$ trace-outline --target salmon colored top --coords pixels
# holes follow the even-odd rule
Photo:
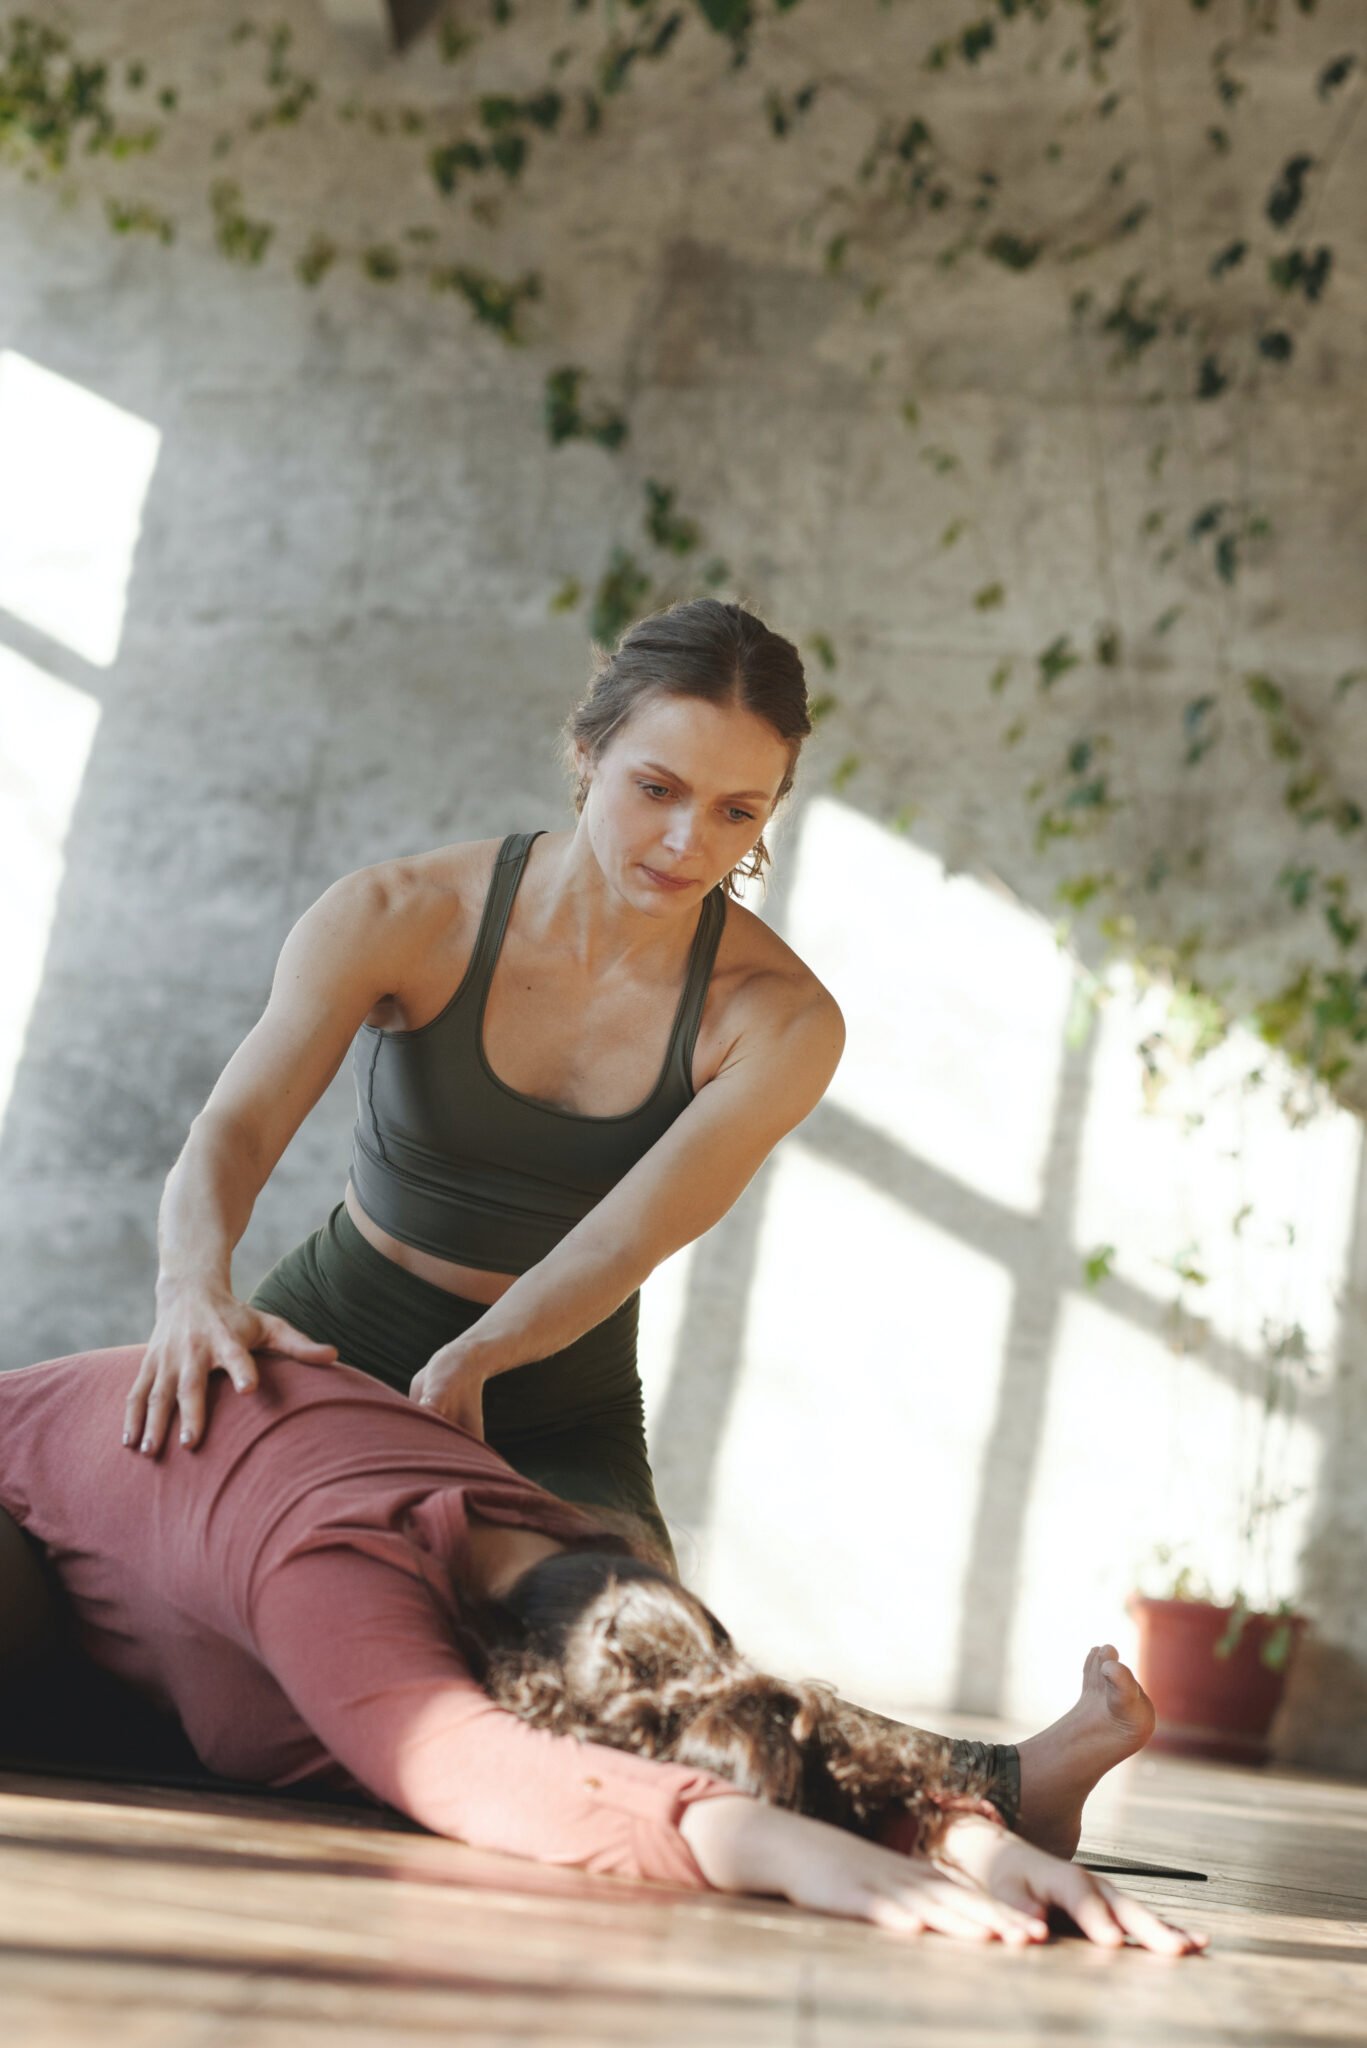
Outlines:
[[[273,1353],[260,1356],[260,1390],[242,1397],[218,1374],[210,1381],[208,1427],[197,1451],[172,1442],[154,1459],[119,1444],[122,1410],[142,1347],[87,1353],[0,1375],[0,1503],[44,1545],[78,1614],[84,1647],[98,1663],[177,1715],[206,1767],[272,1786],[362,1787],[434,1831],[478,1846],[588,1870],[706,1888],[678,1822],[690,1802],[736,1790],[712,1775],[534,1729],[488,1698],[456,1645],[469,1512],[569,1541],[619,1549],[619,1540],[519,1475],[477,1438],[347,1366],[311,1367]]]

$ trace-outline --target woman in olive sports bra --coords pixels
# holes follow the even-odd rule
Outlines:
[[[331,887],[287,935],[265,1013],[225,1068],[168,1179],[160,1214],[156,1325],[126,1407],[124,1442],[155,1455],[178,1412],[181,1443],[200,1441],[209,1374],[223,1369],[241,1392],[258,1383],[252,1353],[269,1347],[324,1366],[339,1357],[478,1432],[524,1473],[560,1496],[614,1514],[643,1547],[670,1556],[650,1477],[635,1356],[638,1289],[653,1267],[724,1216],[774,1145],[821,1099],[842,1050],[843,1026],[832,996],[774,932],[733,898],[735,879],[763,871],[765,827],[789,789],[810,719],[798,651],[743,608],[704,597],[638,622],[598,668],[567,729],[579,810],[574,828],[450,846],[363,870]],[[263,1184],[351,1046],[358,1104],[349,1183],[331,1218],[273,1269],[246,1303],[232,1294],[231,1259]]]

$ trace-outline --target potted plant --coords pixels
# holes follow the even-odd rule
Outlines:
[[[1127,1604],[1138,1629],[1137,1669],[1157,1713],[1155,1748],[1257,1765],[1269,1759],[1269,1735],[1307,1621],[1290,1600],[1274,1597],[1273,1531],[1279,1518],[1304,1490],[1287,1482],[1284,1472],[1290,1429],[1302,1383],[1312,1372],[1304,1333],[1298,1322],[1281,1331],[1265,1324],[1261,1367],[1264,1383],[1238,1503],[1239,1524],[1235,1582],[1225,1599],[1182,1554],[1191,1545],[1159,1546],[1153,1560],[1159,1592],[1134,1591]]]
[[[1216,1601],[1183,1570],[1166,1598],[1134,1593],[1128,1605],[1138,1627],[1137,1672],[1158,1716],[1153,1742],[1155,1748],[1246,1763],[1264,1763],[1270,1754],[1268,1737],[1306,1619],[1284,1601],[1270,1611],[1251,1609],[1241,1592],[1228,1604]]]

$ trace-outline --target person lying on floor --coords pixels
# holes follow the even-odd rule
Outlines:
[[[765,1894],[894,1929],[1023,1942],[1045,1938],[1048,1908],[1061,1907],[1093,1941],[1183,1954],[1204,1944],[1048,1849],[1073,1853],[1084,1799],[1106,1769],[1146,1741],[1153,1719],[1145,1697],[1108,1645],[1089,1656],[1082,1695],[1068,1716],[1019,1747],[1019,1813],[1000,1787],[991,1745],[966,1750],[847,1705],[822,1686],[783,1683],[751,1668],[718,1620],[665,1570],[632,1555],[624,1540],[518,1474],[482,1440],[356,1371],[263,1354],[259,1394],[247,1403],[212,1383],[213,1429],[193,1456],[173,1445],[155,1459],[128,1459],[114,1427],[140,1347],[86,1353],[0,1375],[0,1504],[47,1553],[94,1662],[176,1715],[208,1770],[264,1785],[365,1790],[436,1832],[485,1849],[673,1885]]]

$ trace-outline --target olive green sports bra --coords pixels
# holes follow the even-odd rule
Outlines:
[[[691,1074],[694,1047],[727,907],[720,886],[704,898],[662,1070],[651,1092],[637,1108],[615,1116],[585,1116],[539,1102],[500,1082],[483,1053],[483,1022],[488,990],[534,833],[514,833],[502,841],[468,968],[454,994],[436,1018],[412,1031],[361,1026],[352,1051],[358,1108],[350,1176],[363,1211],[393,1237],[437,1256],[479,1269],[519,1274],[540,1260],[650,1148],[693,1098]]]

